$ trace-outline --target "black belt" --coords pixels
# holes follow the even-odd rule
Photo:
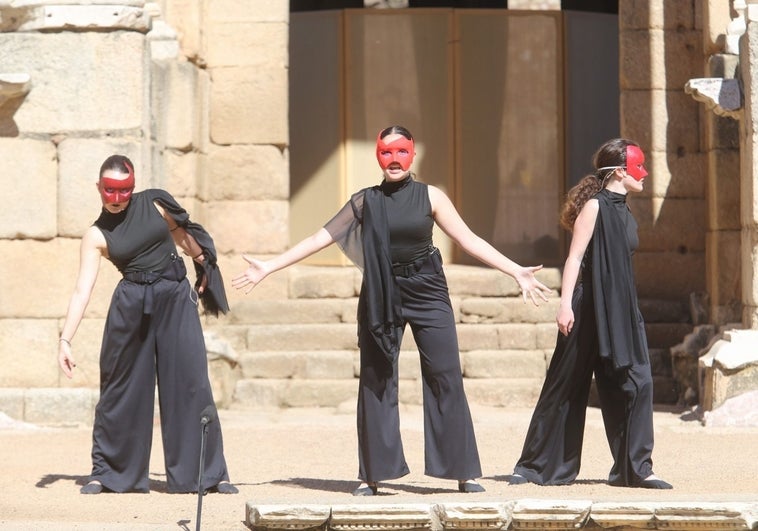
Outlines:
[[[141,271],[127,272],[122,274],[124,280],[145,286],[145,291],[143,301],[143,314],[148,315],[152,314],[153,304],[153,293],[152,284],[162,279],[166,280],[179,281],[186,277],[186,268],[182,259],[176,255],[172,255],[172,261],[162,272]]]
[[[428,273],[437,272],[437,270],[432,259],[435,255],[439,255],[439,250],[433,247],[430,253],[412,262],[403,264],[393,264],[392,269],[393,275],[405,278],[411,277],[419,273]]]

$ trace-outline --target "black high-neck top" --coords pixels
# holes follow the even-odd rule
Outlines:
[[[433,243],[432,238],[434,222],[428,191],[428,186],[415,180],[410,175],[401,181],[397,182],[389,182],[385,181],[379,186],[383,193],[387,215],[389,234],[391,259],[393,264],[401,264],[410,263],[429,254],[429,250]]]
[[[108,259],[123,273],[138,272],[162,272],[176,253],[176,247],[165,220],[154,205],[154,196],[152,189],[132,194],[129,204],[125,210],[116,214],[111,213],[104,209],[94,224],[100,229],[105,238],[108,251]]]

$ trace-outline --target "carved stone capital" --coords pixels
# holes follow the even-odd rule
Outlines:
[[[31,78],[29,74],[23,73],[0,73],[0,106],[2,106],[6,101],[23,96],[28,93],[31,88]]]
[[[695,78],[688,81],[685,86],[685,93],[690,94],[695,100],[706,104],[706,107],[717,115],[735,119],[739,119],[741,115],[742,103],[742,93],[739,80],[735,79],[715,78]]]

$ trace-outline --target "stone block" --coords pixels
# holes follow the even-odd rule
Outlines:
[[[287,385],[282,399],[282,405],[288,407],[336,407],[347,400],[357,397],[357,386],[353,379],[349,380],[290,380]]]
[[[505,324],[497,327],[498,349],[505,350],[510,350],[525,349],[530,350],[538,348],[537,343],[537,335],[538,327],[533,324]],[[473,348],[469,348],[466,350],[473,350]]]
[[[635,199],[630,206],[638,223],[638,232],[640,243],[638,251],[643,252],[663,252],[671,250],[676,250],[681,253],[697,252],[702,253],[705,249],[705,227],[707,215],[706,203],[704,199],[685,199],[657,198],[653,197],[649,199]]]
[[[490,378],[486,379],[466,379],[464,385],[469,402],[485,406],[490,406],[520,408],[531,408],[536,405],[542,385],[542,379],[522,378]]]
[[[289,18],[289,2],[286,0],[273,0],[262,3],[250,4],[246,2],[240,2],[237,0],[214,0],[208,12],[208,16],[211,20],[216,22],[223,21],[235,21],[280,22],[288,22]]]
[[[491,530],[508,529],[511,521],[510,514],[515,504],[515,500],[506,503],[490,502],[480,502],[475,504],[461,503],[448,503],[435,505],[433,509],[443,529],[472,530]]]
[[[288,52],[289,30],[288,25],[285,21],[279,22],[267,21],[218,19],[214,19],[205,26],[206,31],[204,58],[209,68],[248,67],[267,67],[274,66],[286,68],[289,61]]]
[[[553,320],[557,310],[560,300],[556,295],[546,303],[540,300],[540,305],[536,306],[530,301],[525,303],[521,297],[512,297],[502,298],[488,297],[484,298],[476,297],[463,299],[460,304],[460,321],[466,323],[535,323]]]
[[[544,378],[547,369],[544,351],[540,350],[526,350],[484,351],[477,350],[462,353],[464,373],[464,377],[469,378],[533,378],[540,379]]]
[[[639,298],[657,298],[680,299],[694,292],[701,292],[705,290],[705,257],[703,252],[690,252],[686,253],[672,252],[643,252],[637,251],[633,259]]]
[[[233,145],[215,147],[209,152],[207,171],[202,177],[200,188],[202,198],[207,201],[216,200],[289,200],[289,152],[270,145]]]
[[[38,424],[92,425],[94,418],[94,410],[99,397],[99,390],[86,388],[62,390],[53,388],[27,389],[25,396],[25,421]]]
[[[17,421],[23,421],[25,404],[24,403],[26,388],[16,387],[4,387],[0,386],[0,411],[11,418]]]
[[[501,327],[508,327],[514,334],[518,333],[514,327],[529,325],[504,325],[482,324],[459,324],[457,328],[459,347],[461,351],[478,350],[495,350],[509,347],[501,347],[499,339],[499,331]]]
[[[189,213],[193,221],[203,224],[203,220],[195,216],[193,208],[187,203],[186,198],[194,198],[197,193],[197,185],[198,177],[201,173],[202,159],[206,156],[196,152],[184,152],[173,150],[164,150],[162,156],[163,176],[165,180],[164,188],[177,198],[183,198],[180,202]]]
[[[357,304],[357,299],[334,299],[327,299],[289,299],[261,301],[244,300],[235,305],[234,312],[231,312],[229,318],[231,323],[244,324],[276,324],[339,323],[343,322],[343,315],[346,311],[345,306],[350,305],[354,309]]]
[[[356,529],[385,529],[428,530],[432,529],[432,513],[430,505],[418,503],[412,504],[404,504],[376,503],[362,504],[338,505],[333,505],[331,519],[329,523],[329,528],[335,531],[352,531]]]
[[[712,230],[740,230],[740,155],[738,150],[713,150],[708,158],[709,173],[710,177],[708,181],[707,193],[708,207],[708,228]]]
[[[15,273],[0,275],[0,292],[3,298],[3,303],[0,307],[0,318],[57,318],[65,314],[78,275],[79,240],[58,239],[48,241],[28,240],[0,240],[0,248],[7,270]],[[93,317],[105,314],[116,279],[120,278],[115,269],[110,263],[103,259],[100,265],[100,272],[85,316]],[[20,282],[17,275],[23,271],[24,282]],[[39,264],[39,267],[29,267],[29,264]]]
[[[294,298],[352,298],[358,295],[355,289],[356,284],[354,276],[361,274],[359,270],[353,266],[341,267],[327,267],[297,266],[290,269],[290,295]]]
[[[515,529],[528,529],[536,527],[542,527],[538,523],[548,521],[552,529],[575,529],[584,527],[589,518],[591,512],[592,502],[588,500],[565,500],[543,499],[525,499],[517,500],[511,514],[512,524]]]
[[[622,91],[620,99],[620,128],[624,136],[639,142],[645,151],[696,153],[700,150],[700,104],[682,91],[658,90],[633,90]]]
[[[649,175],[645,180],[646,195],[670,199],[693,198],[703,198],[705,194],[706,184],[707,155],[699,152],[695,153],[685,152],[680,153],[650,152],[647,156]]]
[[[255,505],[249,501],[246,506],[246,525],[252,529],[325,529],[331,514],[331,507],[326,505]]]
[[[697,29],[695,17],[695,13],[689,0],[667,0],[663,2],[656,0],[636,0],[632,2],[619,1],[619,26],[622,32],[632,29],[672,29],[676,30],[681,28],[688,29]]]
[[[164,0],[161,13],[170,26],[176,30],[183,56],[195,59],[199,58],[201,54],[202,40],[202,36],[203,12],[205,8],[205,3],[194,0]]]
[[[198,67],[191,62],[162,61],[151,63],[151,110],[153,134],[160,145],[184,152],[199,144],[200,123],[207,109],[202,108],[198,77]]]
[[[58,338],[56,321],[52,319],[1,319],[0,324],[0,365],[4,368],[0,376],[0,386],[13,387],[26,387],[30,386],[51,387],[56,387],[58,382],[57,349]]]
[[[664,31],[660,29],[644,29],[621,32],[619,36],[620,57],[621,61],[619,66],[620,86],[621,90],[646,90],[650,89],[673,90],[681,89],[693,75],[693,72],[700,72],[702,68],[701,32],[696,30],[686,31]]]
[[[706,257],[708,264],[708,269],[713,272],[709,277],[707,289],[712,307],[724,306],[723,307],[739,306],[741,299],[741,278],[740,261],[733,258],[741,254],[741,235],[739,231],[715,231],[706,233]],[[722,312],[726,312],[724,316],[733,312],[725,308]],[[728,320],[740,320],[739,314]],[[715,319],[714,322],[723,322]]]
[[[401,405],[419,406],[423,404],[423,394],[422,385],[420,380],[404,380],[399,383],[398,392],[398,399]]]
[[[474,266],[456,265],[444,265],[449,291],[451,296],[461,295],[487,297],[487,296],[500,297],[515,296],[519,294],[519,286],[513,279],[502,273],[493,269]]]
[[[273,144],[282,146],[288,144],[288,80],[287,69],[282,65],[262,65],[254,67],[234,67],[212,69],[213,81],[210,98],[210,139],[217,144]]]
[[[244,376],[240,362],[240,357],[229,342],[214,332],[204,332],[209,378],[211,384],[215,405],[219,408],[226,408],[231,405],[236,382]]]
[[[547,350],[552,354],[557,341],[557,336],[559,332],[555,322],[549,323],[538,323],[536,326],[536,348],[540,349]]]
[[[719,407],[727,400],[746,392],[758,390],[758,334],[757,330],[731,330],[724,333],[721,339],[715,341],[707,352],[702,355],[698,361],[698,374],[700,381],[700,404],[705,411],[709,411]]]
[[[33,87],[13,116],[13,121],[21,135],[37,133],[47,135],[53,132],[77,133],[115,131],[123,132],[133,130],[137,135],[142,128],[145,105],[143,81],[148,74],[145,69],[144,57],[145,35],[132,31],[100,32],[66,32],[41,33],[31,32],[3,34],[3,70],[9,72],[22,72],[30,74]],[[117,109],[119,112],[103,112],[104,109]]]
[[[278,253],[285,250],[288,242],[288,203],[284,201],[215,201],[205,204],[205,227],[214,237],[216,248],[219,253],[240,253],[244,252],[257,254]]]
[[[151,188],[151,172],[146,169],[149,165],[150,157],[143,157],[143,148],[141,140],[136,137],[117,137],[115,138],[67,138],[60,142],[57,147],[58,169],[58,198],[57,210],[58,236],[80,238],[98,217],[102,207],[101,199],[97,187],[100,167],[106,158],[114,154],[121,154],[130,158],[135,166],[136,191]]]
[[[96,2],[91,2],[86,5],[75,5],[65,2],[21,2],[31,5],[19,6],[14,16],[5,17],[0,20],[0,29],[5,32],[15,31],[20,32],[43,31],[98,31],[120,29],[126,29],[146,33],[150,28],[152,18],[148,10],[144,9],[144,2],[126,2],[122,0],[118,4],[114,2],[109,5],[100,5]]]
[[[0,238],[25,238],[48,239],[57,235],[56,216],[58,202],[56,194],[58,180],[55,147],[52,143],[40,140],[11,138],[0,138],[0,160],[6,161],[3,170],[3,183],[4,206],[0,211]]]
[[[289,380],[283,379],[241,379],[236,382],[233,398],[234,408],[283,407],[283,399]]]
[[[253,325],[248,327],[248,336],[247,341],[249,345],[255,345],[256,350],[293,350],[297,351],[314,350],[352,350],[356,348],[357,341],[355,325],[350,324],[309,324],[305,325]]]

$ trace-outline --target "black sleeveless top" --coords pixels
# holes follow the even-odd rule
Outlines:
[[[380,187],[383,192],[387,215],[389,234],[391,259],[393,264],[403,264],[410,263],[429,254],[429,250],[432,245],[432,236],[434,221],[432,214],[427,185],[416,181],[410,175],[399,182],[383,182]]]
[[[167,267],[176,251],[176,247],[165,220],[154,205],[155,190],[147,190],[133,194],[126,209],[120,213],[112,214],[104,209],[94,224],[100,229],[105,238],[108,251],[108,258],[122,273],[139,272],[161,272]]]

